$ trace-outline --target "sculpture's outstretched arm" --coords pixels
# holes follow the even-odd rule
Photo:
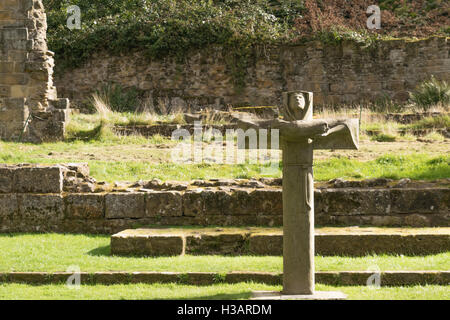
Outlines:
[[[359,119],[354,119],[334,120],[330,119],[325,121],[327,122],[329,129],[328,131],[320,136],[313,137],[314,143],[314,149],[359,149]]]
[[[286,121],[278,119],[266,120],[257,120],[249,118],[243,118],[238,121],[238,127],[243,130],[254,129],[265,129],[269,130],[268,134],[270,135],[270,129],[276,129],[280,130],[280,136],[286,141],[298,141],[310,138],[314,144],[314,149],[359,149],[359,123],[358,119],[332,119],[305,121]]]
[[[266,130],[276,129],[280,130],[280,134],[286,141],[297,141],[303,139],[311,138],[318,135],[322,135],[327,133],[329,129],[327,122],[324,120],[300,121],[286,121],[278,119],[264,120],[240,119],[238,122],[238,127],[243,130],[254,129],[268,129]]]

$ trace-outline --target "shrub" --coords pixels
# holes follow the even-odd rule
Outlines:
[[[93,97],[94,99],[94,105],[96,110],[101,113],[98,107],[99,104],[98,101],[99,100],[109,107],[110,111],[119,112],[134,112],[137,108],[139,104],[139,98],[140,94],[138,90],[134,87],[127,88],[123,88],[120,84],[107,84],[100,90],[95,93]]]
[[[411,95],[411,101],[417,106],[421,108],[425,111],[434,106],[441,105],[447,108],[450,103],[450,86],[447,82],[443,81],[438,81],[434,76],[431,79],[422,83]]]
[[[320,38],[327,41],[340,41],[345,38],[371,44],[378,34],[398,36],[429,36],[435,34],[446,34],[448,7],[443,0],[418,0],[399,5],[399,1],[387,0],[380,0],[379,4],[383,10],[382,29],[375,32],[366,30],[366,8],[374,2],[365,0],[203,0],[44,0],[48,19],[48,37],[50,49],[56,53],[57,68],[70,68],[77,67],[98,51],[105,50],[112,54],[128,53],[133,49],[141,50],[152,58],[160,58],[170,55],[184,58],[189,50],[203,48],[210,45],[219,45],[224,47],[224,52],[233,54],[235,59],[230,59],[230,69],[235,65],[235,73],[241,72],[250,59],[249,47],[276,43],[289,43]],[[80,7],[82,15],[82,30],[69,30],[66,26],[67,15],[66,8],[71,5],[76,5]]]

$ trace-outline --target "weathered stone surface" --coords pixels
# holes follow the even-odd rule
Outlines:
[[[185,239],[183,235],[155,234],[150,236],[145,234],[139,234],[139,231],[131,230],[127,230],[111,237],[111,253],[119,255],[135,255],[158,256],[172,256],[184,254],[185,243]]]
[[[416,213],[430,213],[448,211],[450,206],[450,193],[448,189],[418,190],[412,190],[406,189],[400,190],[396,189],[390,191],[391,197],[391,211],[398,214],[415,212]]]
[[[70,163],[63,165],[63,177],[64,175],[63,191],[73,193],[91,193],[96,191],[96,180],[89,176],[90,169],[87,163]]]
[[[6,278],[6,282],[13,283],[34,284],[42,284],[47,283],[49,282],[49,278],[47,273],[43,272],[16,272],[12,273],[9,273]]]
[[[344,228],[342,234],[329,234],[316,231],[315,240],[315,251],[316,255],[333,256],[337,255],[344,256],[363,256],[371,254],[389,254],[422,255],[433,254],[445,252],[450,248],[450,233],[438,234],[417,233],[403,234],[396,230],[377,233],[375,228],[372,234],[362,231],[346,232]],[[251,254],[262,255],[282,255],[283,249],[283,243],[282,234],[279,233],[273,234],[259,234],[251,235],[249,239],[249,250]]]
[[[71,219],[103,219],[105,216],[105,195],[101,194],[70,194],[65,197],[66,218]]]
[[[105,183],[97,182],[89,176],[89,168],[87,164],[78,164],[71,163],[48,166],[24,164],[20,165],[0,165],[0,232],[30,232],[41,231],[87,233],[115,233],[125,229],[148,225],[173,226],[279,226],[283,225],[282,208],[282,192],[278,185],[280,181],[273,179],[264,179],[259,182],[266,184],[264,188],[243,188],[242,186],[252,182],[244,179],[223,181],[219,179],[208,181],[194,181],[188,184],[186,191],[141,189],[145,182],[135,183],[124,183],[121,192],[111,192],[112,186]],[[316,208],[315,223],[320,226],[388,226],[433,227],[448,226],[450,222],[450,190],[448,186],[449,180],[444,179],[435,182],[413,181],[408,182],[407,187],[396,188],[397,182],[390,182],[386,185],[369,188],[349,187],[329,189],[329,183],[319,184],[315,194]],[[30,205],[21,204],[21,199],[33,199]],[[49,195],[54,195],[55,202],[49,205]],[[382,182],[362,182],[361,186],[370,183],[377,185]],[[46,221],[47,215],[58,220]],[[29,224],[29,218],[37,219],[33,224]],[[208,187],[197,188],[201,185],[208,185]],[[65,217],[59,216],[62,211]]]
[[[188,191],[183,194],[183,215],[189,217],[195,217],[199,216],[204,215],[205,208],[204,207],[204,201],[202,196],[202,192],[201,188],[196,190],[192,190]]]
[[[181,276],[181,282],[184,284],[194,285],[198,286],[205,285],[212,285],[218,281],[217,276],[217,275],[213,273],[203,272],[191,272]]]
[[[254,234],[250,236],[249,241],[249,253],[257,255],[268,255],[275,256],[282,255],[283,249],[283,237],[281,231],[274,234]]]
[[[411,91],[420,83],[434,74],[439,79],[446,80],[450,78],[450,66],[448,54],[449,42],[444,37],[411,42],[406,41],[381,41],[378,50],[362,50],[360,45],[346,41],[335,45],[324,45],[320,43],[285,47],[281,46],[266,47],[265,51],[267,55],[262,55],[247,67],[245,81],[245,89],[238,94],[230,83],[233,83],[233,73],[228,71],[226,52],[221,48],[209,47],[190,54],[184,64],[175,59],[154,60],[149,61],[142,52],[131,52],[128,57],[114,56],[105,52],[100,52],[84,65],[73,70],[60,72],[56,76],[55,82],[60,92],[81,104],[83,99],[101,88],[105,82],[111,81],[126,87],[134,86],[146,92],[155,106],[164,103],[169,109],[185,108],[188,103],[192,110],[208,107],[219,109],[231,105],[249,105],[268,106],[279,105],[281,100],[281,92],[298,88],[314,92],[317,105],[325,105],[374,101],[387,94],[391,98],[405,99],[405,91]],[[98,75],[87,79],[85,75],[91,73]],[[203,73],[197,70],[210,70]],[[296,61],[303,61],[301,65]]]
[[[259,216],[275,216],[277,215],[282,216],[283,205],[282,204],[282,194],[281,190],[273,189],[265,189],[263,190],[256,190],[252,192],[250,196],[251,198],[251,202],[254,206],[255,213]]]
[[[450,248],[450,234],[412,234],[408,235],[392,234],[367,234],[341,235],[324,234],[320,235],[316,235],[316,253],[320,255],[330,256],[334,255],[347,256],[364,256],[370,254],[386,254],[423,255],[440,253],[445,252]]]
[[[13,216],[18,214],[18,204],[17,195],[13,194],[0,194],[0,219],[10,218]]]
[[[30,167],[23,167],[15,169],[14,192],[21,193],[61,193],[63,189],[63,178],[62,169],[60,166],[42,167],[37,167],[34,166]]]
[[[54,61],[52,52],[48,51],[46,41],[46,35],[47,23],[42,0],[30,0],[12,1],[2,0],[2,5],[7,1],[6,10],[0,10],[0,69],[0,138],[4,139],[36,142],[60,140],[64,137],[66,114],[63,110],[54,110],[54,105],[65,105],[57,101],[56,89],[52,80]]]
[[[103,284],[107,285],[118,284],[126,284],[130,283],[131,279],[131,274],[126,272],[97,272],[92,275],[92,282],[96,284]]]
[[[149,284],[158,283],[175,283],[179,281],[179,275],[178,273],[168,272],[133,272],[131,275],[131,283],[145,283]]]
[[[315,192],[316,202],[316,214],[329,213],[336,215],[384,215],[410,213],[430,213],[445,212],[449,210],[450,196],[450,192],[448,188],[419,189],[354,189],[349,188],[345,189],[331,189],[319,190]]]
[[[106,207],[105,216],[107,219],[128,218],[143,218],[145,215],[145,195],[141,193],[112,193],[106,195],[105,199],[106,203]]]
[[[40,221],[39,226],[44,220],[48,223],[53,223],[57,220],[62,220],[64,217],[64,206],[63,197],[60,195],[45,195],[25,194],[21,194],[23,195],[18,195],[19,211],[17,216],[13,216],[13,218],[20,219],[24,219],[29,223],[33,223],[30,221],[35,220]]]
[[[8,166],[0,166],[0,193],[9,193],[13,192],[14,176],[15,172],[15,168]]]
[[[283,241],[282,230],[278,228],[187,228],[163,228],[159,229],[145,229],[127,230],[111,237],[111,249],[114,254],[123,255],[158,255],[156,250],[161,250],[162,255],[180,254],[219,255],[241,255],[278,256],[283,254]],[[447,252],[450,247],[450,228],[403,229],[385,228],[324,228],[316,229],[315,241],[316,241],[315,251],[316,255],[331,256],[364,256],[372,254],[425,255]],[[156,249],[160,242],[166,244],[166,249]]]
[[[72,272],[57,272],[53,273],[49,273],[46,278],[47,278],[47,282],[45,283],[58,284],[67,284],[70,277],[74,275],[74,273]],[[88,273],[84,272],[80,272],[77,274],[80,278],[80,284],[83,285],[92,283],[92,275]],[[73,281],[68,283],[72,284],[71,285],[77,284]]]
[[[218,232],[218,234],[204,234],[190,235],[186,236],[186,254],[200,254],[223,255],[234,255],[246,252],[245,246],[248,234],[244,233],[228,233],[224,232]]]
[[[158,192],[154,191],[146,194],[146,212],[148,217],[163,216],[169,216],[171,217],[182,216],[182,196],[181,192],[173,191],[164,191]]]

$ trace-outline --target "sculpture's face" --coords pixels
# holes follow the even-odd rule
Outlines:
[[[289,108],[292,109],[300,108],[301,110],[305,109],[306,103],[306,102],[305,98],[303,94],[299,94],[295,93],[297,94],[291,94],[289,104]]]
[[[289,92],[285,98],[284,106],[283,107],[282,114],[285,120],[290,121],[300,120],[304,120],[306,116],[309,111],[310,105],[309,97],[309,93],[305,92]]]

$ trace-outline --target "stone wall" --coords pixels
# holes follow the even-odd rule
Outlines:
[[[236,86],[235,66],[231,63],[228,55],[220,48],[208,48],[190,53],[184,62],[171,58],[159,60],[149,60],[138,52],[123,56],[111,56],[105,53],[98,53],[82,67],[71,70],[57,71],[55,83],[61,93],[78,102],[85,100],[95,91],[109,82],[120,84],[125,87],[135,87],[147,94],[149,98],[149,104],[157,105],[163,103],[168,108],[194,109],[207,106],[219,108],[229,104],[234,106],[247,105],[267,106],[280,104],[282,91],[305,90],[314,92],[315,104],[346,104],[373,101],[387,97],[402,101],[408,99],[408,91],[412,91],[419,83],[433,75],[439,79],[450,80],[450,41],[445,38],[433,38],[413,42],[403,40],[381,41],[376,48],[365,48],[353,42],[344,42],[338,45],[332,45],[315,42],[303,45],[284,47],[271,47],[255,50],[255,58],[250,63],[246,71],[245,86]]]
[[[183,183],[152,181],[120,185],[111,185],[100,183],[89,177],[89,167],[81,164],[47,166],[25,165],[0,165],[0,232],[63,232],[86,233],[113,233],[138,226],[161,225],[171,226],[192,225],[212,225],[235,226],[249,225],[262,226],[282,226],[282,196],[280,179],[195,181]],[[447,181],[442,184],[404,181],[372,180],[360,182],[348,182],[338,180],[315,187],[316,225],[331,226],[446,226],[450,225],[450,189]]]
[[[47,26],[45,13],[41,0],[0,0],[0,139],[17,140],[39,142],[45,140],[57,140],[63,137],[65,129],[65,122],[69,105],[67,99],[58,100],[56,90],[52,79],[54,62],[53,53],[47,50],[46,35]]]

